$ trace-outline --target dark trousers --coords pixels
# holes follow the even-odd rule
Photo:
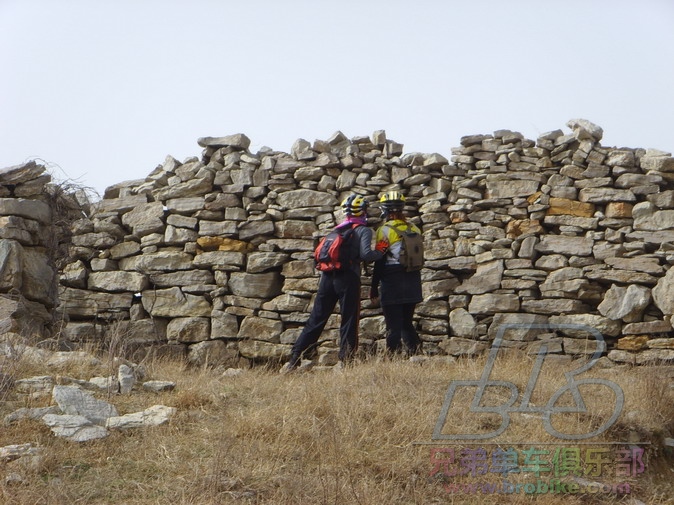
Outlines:
[[[386,339],[387,350],[394,352],[399,352],[403,342],[409,354],[416,354],[421,351],[421,343],[413,323],[413,317],[416,303],[409,303],[405,304],[395,304],[383,305],[382,308],[386,323],[388,332]]]
[[[341,321],[340,326],[339,359],[345,361],[352,357],[358,346],[358,330],[360,315],[360,276],[351,270],[335,272],[325,272],[321,274],[318,290],[310,316],[303,330],[292,348],[293,359],[297,359],[306,349],[316,344],[338,301],[340,306]]]

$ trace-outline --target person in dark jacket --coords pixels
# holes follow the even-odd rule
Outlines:
[[[388,245],[386,253],[383,258],[375,263],[370,294],[370,298],[375,302],[379,299],[387,326],[386,346],[388,351],[395,353],[401,352],[403,342],[408,353],[414,355],[422,351],[422,344],[414,325],[413,317],[416,305],[423,300],[420,271],[407,271],[400,263],[400,257],[402,238],[396,230],[404,231],[408,230],[421,234],[419,228],[405,219],[403,212],[405,204],[405,198],[400,192],[392,191],[383,195],[380,200],[384,224],[376,231],[376,239],[378,243],[384,242],[383,248]]]
[[[335,306],[339,302],[341,319],[340,328],[339,357],[341,365],[353,358],[358,346],[358,331],[360,315],[361,262],[373,262],[383,257],[385,247],[383,243],[372,249],[373,232],[367,225],[367,211],[368,203],[362,196],[353,194],[346,198],[341,204],[347,218],[335,228],[338,230],[353,227],[353,233],[349,242],[352,260],[349,266],[341,270],[321,272],[318,289],[310,316],[292,349],[290,359],[280,371],[284,373],[292,371],[299,366],[304,351],[316,344]]]

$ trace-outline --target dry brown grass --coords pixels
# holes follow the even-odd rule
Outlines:
[[[280,376],[275,369],[252,369],[231,377],[210,369],[189,369],[181,362],[159,360],[146,364],[151,378],[177,381],[175,392],[158,394],[136,391],[131,395],[111,398],[121,414],[137,411],[158,403],[178,407],[178,413],[168,425],[150,429],[116,432],[104,440],[78,444],[53,437],[48,428],[36,421],[24,421],[0,430],[0,447],[28,442],[43,449],[43,457],[26,469],[0,463],[0,503],[53,505],[78,504],[299,504],[362,504],[503,503],[522,504],[534,501],[554,504],[627,503],[615,495],[448,495],[439,476],[430,477],[431,436],[450,380],[479,378],[486,358],[449,363],[431,362],[416,364],[404,361],[374,359],[356,364],[340,374],[324,371]],[[647,472],[632,482],[637,497],[647,503],[672,503],[674,458],[662,450],[661,439],[674,431],[674,404],[671,368],[592,370],[593,375],[617,381],[625,392],[626,405],[619,422],[600,438],[608,442],[639,436],[639,442],[653,442],[647,448],[650,463]],[[509,442],[555,441],[546,433],[537,415],[513,414],[512,425],[501,438],[505,447]],[[583,391],[592,413],[588,415],[565,415],[563,427],[581,431],[602,422],[600,417],[613,409],[604,392]],[[497,361],[493,377],[514,382],[521,393],[526,387],[533,358],[515,355]],[[532,404],[543,404],[563,383],[563,368],[547,365],[532,397]],[[451,429],[476,430],[496,421],[468,415],[469,402],[451,412]],[[36,406],[35,402],[7,393],[0,407],[2,417],[20,406]],[[24,476],[25,484],[7,485],[4,476],[14,471]],[[488,398],[496,404],[503,399],[503,391],[493,390]],[[35,371],[17,368],[16,375],[22,378]],[[527,476],[515,476],[511,482],[526,482]]]

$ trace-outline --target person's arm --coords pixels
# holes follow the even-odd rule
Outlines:
[[[362,261],[371,262],[376,261],[382,258],[388,247],[388,243],[377,243],[376,248],[372,249],[371,245],[372,241],[372,230],[365,226],[360,226],[355,230],[359,241],[359,256]]]

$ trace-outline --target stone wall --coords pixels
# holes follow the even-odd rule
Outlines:
[[[70,340],[119,339],[130,345],[158,344],[186,353],[193,362],[284,359],[306,320],[318,280],[311,257],[315,238],[340,220],[339,202],[350,192],[362,194],[374,203],[385,190],[400,189],[408,196],[408,214],[423,228],[427,263],[422,272],[425,301],[417,307],[417,324],[426,352],[465,356],[485,350],[500,324],[511,322],[538,324],[585,324],[597,329],[606,337],[610,360],[634,363],[674,359],[671,318],[674,308],[671,265],[674,259],[674,160],[669,152],[601,146],[602,129],[584,120],[570,120],[568,134],[558,129],[531,140],[510,130],[463,137],[449,160],[438,154],[403,153],[403,146],[377,130],[371,137],[348,138],[338,131],[326,141],[297,140],[289,154],[264,148],[253,154],[245,134],[198,139],[203,154],[180,162],[170,156],[145,178],[109,187],[87,217],[74,222],[70,259],[61,272],[60,298]],[[542,335],[522,330],[507,335],[509,346],[529,348],[543,337],[551,351],[575,356],[594,352],[583,335],[553,330]],[[368,276],[364,277],[361,341],[364,350],[381,346],[385,327],[379,309],[368,304]],[[334,363],[339,319],[335,316],[328,324],[319,353],[320,363]],[[379,211],[371,208],[372,225],[377,225]]]
[[[46,189],[51,180],[44,166],[31,162],[21,165],[0,169],[0,333],[10,332],[47,337],[51,335],[54,309],[58,303],[58,285],[53,253],[57,248],[54,238],[52,211],[53,194]]]

